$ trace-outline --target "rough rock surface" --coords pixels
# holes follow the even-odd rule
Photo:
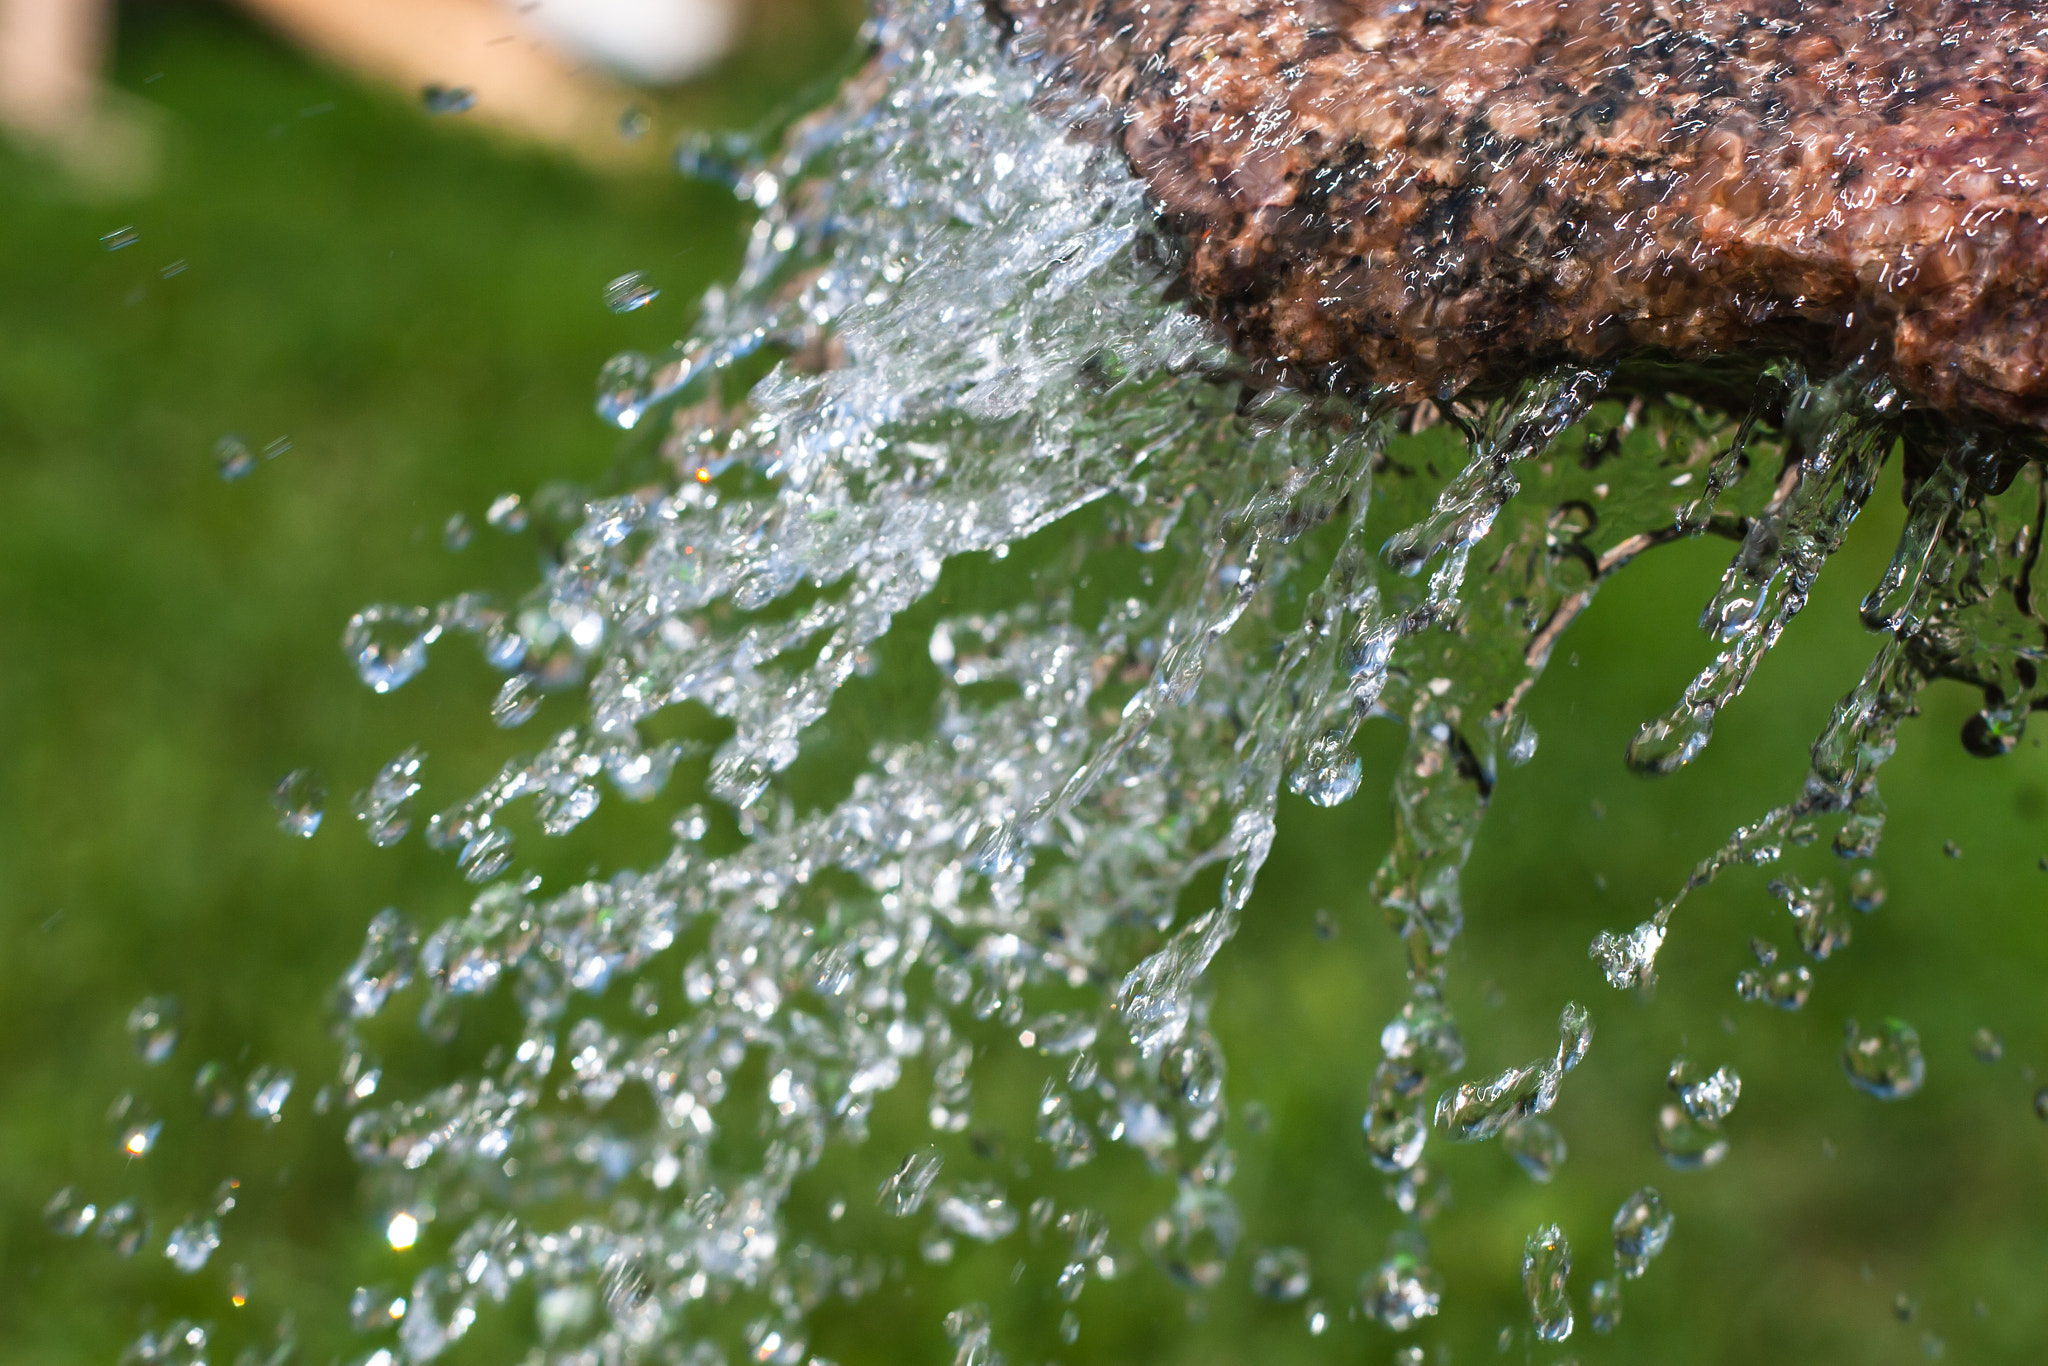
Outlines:
[[[1911,397],[1938,408],[2048,428],[2048,9],[1964,0],[993,0],[1016,45],[1106,102],[1125,153],[1189,248],[1186,283],[1246,352],[1299,375],[1357,390],[1387,386],[1408,399],[1501,380],[1542,361],[1662,352],[1687,359],[1764,346],[1843,359],[1872,349]]]

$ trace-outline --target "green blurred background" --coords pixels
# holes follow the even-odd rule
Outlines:
[[[483,525],[496,495],[603,476],[617,441],[590,416],[591,379],[607,355],[680,336],[697,292],[733,268],[746,222],[729,193],[665,173],[599,178],[338,78],[214,6],[155,4],[123,10],[115,81],[163,111],[168,153],[162,187],[132,203],[81,203],[49,169],[0,148],[0,1238],[0,1362],[112,1362],[140,1328],[175,1314],[230,1319],[147,1247],[132,1264],[48,1233],[42,1206],[63,1185],[199,1192],[230,1170],[268,1172],[221,1255],[251,1266],[252,1308],[343,1299],[355,1283],[400,1282],[330,1125],[171,1124],[145,1176],[117,1158],[109,1102],[132,1089],[172,1120],[193,1066],[324,1056],[328,993],[376,909],[396,902],[427,924],[463,902],[443,859],[415,840],[378,852],[352,827],[345,798],[409,743],[429,750],[427,809],[473,787],[517,746],[484,716],[489,671],[459,649],[392,698],[367,693],[336,649],[342,623],[368,601],[428,602],[469,587],[516,594],[535,579],[535,539]],[[1600,1032],[1554,1115],[1572,1155],[1553,1185],[1533,1185],[1494,1145],[1445,1155],[1457,1199],[1431,1230],[1451,1299],[1418,1340],[1439,1360],[1495,1360],[1500,1330],[1525,1324],[1517,1271],[1523,1237],[1554,1219],[1574,1237],[1576,1294],[1610,1269],[1605,1222],[1628,1191],[1654,1182],[1678,1216],[1673,1245],[1630,1294],[1620,1331],[1538,1351],[1518,1332],[1508,1360],[1664,1363],[2038,1361],[2048,1352],[2048,1130],[2031,1111],[2047,1038],[2047,761],[2034,737],[2002,761],[1970,759],[1955,740],[1973,699],[1937,689],[1885,773],[1889,897],[1792,1016],[1735,999],[1752,933],[1794,943],[1761,872],[1730,875],[1680,912],[1654,1002],[1609,992],[1584,951],[1596,930],[1631,926],[1731,829],[1796,791],[1808,742],[1872,649],[1853,607],[1881,569],[1900,521],[1895,470],[1813,600],[1692,771],[1648,782],[1623,770],[1624,744],[1708,655],[1693,622],[1728,556],[1724,543],[1683,544],[1631,568],[1574,627],[1530,704],[1541,749],[1503,784],[1471,865],[1454,991],[1477,1072],[1548,1052],[1565,998],[1593,1005]],[[1390,835],[1383,793],[1400,737],[1369,727],[1362,797],[1331,812],[1291,800],[1244,932],[1216,967],[1217,1018],[1239,1111],[1256,1099],[1272,1120],[1235,1133],[1247,1230],[1226,1291],[1193,1304],[1150,1269],[1086,1292],[1080,1341],[1059,1347],[1045,1277],[1009,1284],[1007,1253],[922,1274],[919,1315],[881,1304],[823,1316],[816,1350],[843,1362],[940,1360],[942,1310],[978,1297],[1066,1362],[1391,1361],[1398,1339],[1355,1318],[1352,1289],[1397,1222],[1360,1150],[1357,1113],[1401,979],[1392,941],[1360,892]],[[782,0],[755,8],[743,47],[716,76],[648,104],[660,127],[753,128],[840,67],[860,16],[848,4]],[[1680,1051],[1744,1075],[1728,1160],[1707,1173],[1668,1171],[1650,1141],[1664,1066]],[[1887,1106],[1850,1089],[1837,1061],[1844,1018],[1911,1020],[1928,1053],[1925,1091]],[[1243,1293],[1250,1249],[1284,1243],[1311,1253],[1332,1328],[1311,1338],[1301,1311]],[[645,859],[669,811],[600,818],[548,856],[567,870]],[[148,992],[175,993],[185,1012],[176,1065],[144,1076],[122,1022]],[[318,769],[332,793],[326,827],[310,842],[278,833],[269,788],[295,767]],[[291,449],[234,484],[218,478],[214,445],[226,433]],[[601,305],[605,282],[633,269],[664,290],[654,307],[617,317]],[[478,1332],[459,1360],[519,1360],[522,1323]],[[349,1359],[346,1340],[307,1322],[305,1360]],[[468,549],[448,550],[441,529],[459,511],[476,529]],[[2002,1061],[1972,1058],[1977,1028],[2003,1036]],[[1833,859],[1819,848],[1792,860],[1811,877]],[[100,239],[132,225],[134,244],[108,252]]]

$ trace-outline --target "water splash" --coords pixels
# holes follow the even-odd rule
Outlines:
[[[1522,704],[1564,633],[1610,577],[1649,549],[1701,534],[1739,547],[1703,619],[1717,655],[1629,751],[1648,772],[1689,763],[1808,597],[1903,433],[1911,503],[1898,555],[1863,610],[1885,641],[1816,744],[1804,792],[1736,833],[1648,921],[1593,948],[1611,984],[1649,990],[1682,897],[1734,866],[1768,866],[1831,819],[1838,851],[1867,860],[1883,829],[1875,776],[1926,681],[1962,677],[1986,698],[1966,743],[2003,753],[2041,697],[2031,580],[2047,500],[2036,468],[1968,433],[1928,438],[1880,380],[1775,365],[1735,423],[1676,398],[1650,403],[1579,367],[1537,374],[1510,393],[1411,406],[1265,387],[1169,295],[1173,253],[1118,159],[1067,130],[1095,114],[1045,91],[974,6],[906,0],[878,11],[872,65],[774,151],[720,156],[758,217],[739,278],[704,298],[690,337],[668,354],[616,356],[598,377],[597,413],[633,438],[609,487],[496,499],[485,522],[544,546],[545,580],[525,597],[366,606],[345,628],[343,650],[374,693],[405,687],[446,637],[468,636],[500,680],[479,709],[510,732],[548,711],[551,729],[466,798],[416,822],[422,753],[392,759],[354,804],[374,844],[421,832],[470,888],[443,920],[380,911],[336,990],[340,1060],[309,1106],[276,1063],[207,1064],[196,1079],[205,1109],[287,1126],[300,1110],[338,1111],[386,1243],[422,1264],[405,1292],[361,1291],[363,1349],[393,1366],[435,1360],[486,1318],[531,1303],[548,1361],[805,1361],[819,1305],[883,1283],[834,1230],[869,1210],[808,1219],[798,1192],[831,1161],[858,1171],[909,1254],[939,1265],[976,1245],[1065,1240],[1052,1290],[1064,1305],[1124,1271],[1134,1244],[1190,1294],[1220,1285],[1238,1247],[1229,1069],[1206,994],[1272,847],[1282,789],[1327,807],[1360,792],[1359,728],[1374,718],[1403,727],[1392,850],[1371,877],[1408,980],[1354,1114],[1402,1229],[1360,1288],[1358,1309],[1398,1333],[1439,1314],[1447,1295],[1421,1230],[1444,1199],[1429,1134],[1502,1143],[1537,1181],[1556,1175],[1567,1148],[1547,1115],[1591,1044],[1590,1012],[1566,1005],[1554,1054],[1458,1083],[1468,1051],[1446,991],[1464,919],[1459,879],[1501,771],[1536,751]],[[555,888],[520,865],[526,850],[627,803],[682,806],[656,860]],[[1740,1078],[1675,1066],[1653,1139],[1674,1168],[1719,1163]],[[1615,1326],[1621,1290],[1668,1238],[1672,1216],[1646,1187],[1614,1219],[1617,1278],[1594,1287],[1592,1324]],[[920,697],[917,724],[877,730],[845,772],[825,773],[815,745],[883,677]],[[1523,1278],[1540,1338],[1570,1335],[1569,1243],[1551,1224],[1526,1245]],[[1843,1065],[1876,1095],[1917,1090],[1925,1067],[1909,1027],[1852,1034]],[[1832,884],[1778,879],[1803,950],[1828,967],[1850,938]],[[1156,1180],[1163,1195],[1139,1225],[1116,1232],[1079,1185],[1091,1168]],[[67,1197],[52,1221],[132,1251],[150,1238],[147,1214]],[[1806,1004],[1814,975],[1765,949],[1737,991],[1787,1010]],[[944,1316],[957,1362],[993,1366],[1002,1325],[976,1304]],[[1252,1260],[1256,1293],[1292,1303],[1312,1290],[1306,1255],[1280,1248]],[[224,1238],[176,1216],[174,1264],[203,1276]],[[163,1124],[137,1107],[115,1121],[127,1161],[149,1157]],[[882,1154],[879,1113],[900,1102],[927,1132]],[[983,1095],[990,1074],[1037,1103],[1019,1124]],[[144,1353],[204,1349],[206,1330],[173,1324]],[[447,1062],[424,1080],[380,1056],[416,1048]],[[319,806],[294,787],[279,812],[317,825]],[[1047,1161],[990,1161],[990,1134]],[[1858,871],[1850,904],[1874,911],[1883,891]]]

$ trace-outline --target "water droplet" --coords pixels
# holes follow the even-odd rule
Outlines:
[[[1655,961],[1666,935],[1665,927],[1653,920],[1641,923],[1625,937],[1609,931],[1600,932],[1588,953],[1601,967],[1609,985],[1617,989],[1646,988],[1655,982]]]
[[[214,1220],[195,1220],[179,1225],[169,1236],[164,1249],[165,1255],[181,1273],[193,1274],[203,1269],[220,1242],[219,1226]]]
[[[245,1084],[246,1112],[250,1117],[274,1123],[281,1121],[282,1112],[294,1086],[294,1077],[290,1070],[258,1066],[250,1075]]]
[[[265,445],[262,452],[262,458],[267,462],[275,460],[292,450],[292,443],[288,436],[280,436]]]
[[[417,777],[425,756],[418,748],[410,748],[380,768],[369,787],[358,793],[351,806],[373,846],[388,847],[398,842],[409,832],[411,824],[410,803],[422,787]]]
[[[167,996],[151,996],[145,998],[130,1011],[127,1021],[127,1029],[140,1057],[149,1065],[159,1064],[171,1055],[178,1040],[178,1023],[179,1009],[176,1000]]]
[[[900,1218],[914,1214],[921,1206],[942,1165],[943,1159],[937,1148],[927,1147],[906,1157],[895,1172],[883,1182],[879,1192],[879,1202],[886,1213]]]
[[[1876,1030],[1865,1032],[1854,1019],[1845,1026],[1845,1043],[1842,1056],[1844,1071],[1854,1086],[1881,1100],[1905,1099],[1916,1093],[1924,1083],[1925,1066],[1919,1038],[1912,1025],[1887,1017]]]
[[[303,838],[312,838],[322,822],[327,791],[318,774],[309,769],[297,769],[287,774],[277,782],[272,791],[272,805],[277,814],[280,827],[287,833]]]
[[[1813,979],[1811,971],[1803,964],[1769,974],[1753,969],[1745,970],[1738,975],[1736,989],[1739,996],[1746,1001],[1765,1003],[1785,1011],[1797,1011],[1805,1005],[1810,995]]]
[[[491,705],[490,713],[494,724],[503,729],[517,728],[535,715],[542,703],[542,696],[526,674],[514,674],[502,684]]]
[[[2026,725],[2026,712],[1998,708],[1984,710],[1970,717],[1962,727],[1961,742],[1967,751],[1979,757],[1996,758],[2012,752],[2023,738]]]
[[[341,644],[365,684],[381,695],[406,684],[426,666],[428,646],[439,638],[440,628],[433,623],[431,614],[425,608],[379,604],[363,609],[350,619]]]
[[[1667,1085],[1679,1098],[1691,1118],[1706,1124],[1717,1124],[1733,1110],[1741,1094],[1741,1079],[1734,1069],[1725,1066],[1710,1072],[1681,1057],[1671,1065],[1667,1075]]]
[[[99,240],[103,249],[110,252],[121,250],[139,241],[139,233],[133,225],[125,225],[103,235]]]
[[[935,1212],[937,1222],[958,1233],[984,1243],[997,1241],[1015,1231],[1020,1221],[1016,1209],[1010,1205],[1001,1189],[986,1183],[963,1187],[940,1200]]]
[[[1275,1302],[1288,1303],[1304,1298],[1311,1287],[1311,1275],[1307,1254],[1298,1249],[1284,1247],[1260,1251],[1254,1258],[1251,1269],[1251,1287],[1256,1295]]]
[[[1943,841],[1943,854],[1952,859],[1960,859],[1962,855],[1961,847],[1954,839]]]
[[[462,86],[446,86],[439,84],[428,84],[421,90],[421,101],[428,113],[435,115],[451,115],[466,112],[476,104],[475,90]]]
[[[1673,1104],[1660,1108],[1655,1130],[1656,1142],[1668,1165],[1680,1171],[1708,1168],[1717,1164],[1727,1155],[1728,1143],[1716,1126],[1696,1121],[1681,1105]]]
[[[1628,1197],[1617,1210],[1611,1224],[1617,1270],[1622,1277],[1633,1280],[1642,1276],[1650,1263],[1666,1246],[1676,1221],[1655,1188],[1646,1186]]]
[[[601,419],[622,429],[630,430],[638,423],[648,401],[653,367],[649,358],[638,352],[626,351],[612,357],[601,369],[597,383],[596,412]]]
[[[1971,1036],[1970,1045],[1973,1056],[1986,1064],[1998,1062],[2003,1057],[2004,1047],[2002,1038],[1996,1033],[1988,1028],[1978,1028]]]
[[[1438,1313],[1441,1306],[1441,1282],[1436,1273],[1422,1261],[1419,1239],[1397,1235],[1395,1248],[1373,1273],[1366,1278],[1361,1288],[1362,1306],[1367,1315],[1394,1332],[1405,1332]]]
[[[645,136],[651,127],[651,119],[644,110],[636,106],[630,106],[621,112],[618,124],[619,136],[629,141],[636,141]]]
[[[676,168],[683,176],[713,184],[738,192],[748,163],[753,157],[753,146],[744,136],[727,133],[696,132],[687,135],[678,142],[675,157]]]
[[[1623,1300],[1620,1283],[1612,1278],[1595,1281],[1589,1296],[1589,1327],[1597,1334],[1611,1334],[1618,1325],[1622,1316]]]
[[[1910,1323],[1917,1314],[1917,1305],[1910,1295],[1903,1291],[1895,1293],[1892,1309],[1894,1317],[1901,1323]]]
[[[222,480],[230,482],[241,480],[255,471],[257,459],[243,439],[231,434],[222,436],[216,443],[214,450],[219,476]]]
[[[1397,1348],[1393,1356],[1393,1366],[1423,1366],[1425,1356],[1423,1348],[1418,1344],[1410,1343]]]
[[[1562,1342],[1570,1337],[1574,1324],[1567,1283],[1571,1266],[1569,1243],[1559,1226],[1549,1225],[1537,1230],[1526,1241],[1522,1269],[1522,1279],[1537,1337],[1545,1342]]]
[[[2034,1094],[2033,1107],[2038,1118],[2048,1122],[2048,1087],[2043,1087]]]
[[[1352,750],[1349,735],[1341,730],[1320,736],[1311,746],[1290,780],[1291,789],[1314,804],[1326,808],[1342,804],[1356,794],[1362,778],[1362,762]]]
[[[1887,893],[1883,875],[1875,868],[1865,867],[1856,871],[1851,877],[1849,886],[1852,905],[1858,912],[1873,913],[1884,905]]]
[[[501,874],[511,862],[513,838],[509,832],[501,828],[493,827],[484,830],[465,843],[458,857],[458,867],[465,880],[472,883],[483,883]]]
[[[1567,1146],[1561,1133],[1547,1121],[1539,1118],[1526,1118],[1509,1124],[1502,1134],[1503,1147],[1532,1180],[1547,1184],[1566,1160]]]
[[[604,302],[607,309],[616,315],[636,311],[649,305],[659,296],[660,290],[648,282],[640,272],[629,272],[610,281],[604,292]]]
[[[449,516],[443,527],[443,542],[448,551],[458,553],[468,548],[473,539],[473,529],[466,515],[458,510]]]
[[[1850,943],[1851,924],[1838,907],[1833,884],[1825,880],[1809,886],[1792,877],[1771,881],[1770,890],[1782,900],[1796,921],[1801,945],[1807,954],[1820,962]]]
[[[1575,1069],[1588,1053],[1593,1033],[1593,1027],[1589,1011],[1580,1003],[1568,1002],[1561,1012],[1559,1024],[1560,1040],[1555,1065],[1559,1071],[1567,1073]]]
[[[1506,757],[1512,766],[1520,767],[1530,762],[1537,752],[1539,738],[1536,729],[1526,716],[1517,713],[1509,722],[1504,735]]]
[[[508,492],[497,497],[491,502],[486,511],[486,523],[495,529],[511,534],[523,532],[529,524],[529,517],[520,495]]]
[[[67,1186],[59,1191],[45,1204],[43,1213],[46,1224],[57,1236],[71,1238],[83,1237],[91,1228],[99,1214],[96,1204],[77,1202],[75,1189]]]

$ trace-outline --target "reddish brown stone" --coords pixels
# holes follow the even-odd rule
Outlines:
[[[1275,0],[998,0],[1019,45],[1107,103],[1125,153],[1187,245],[1186,283],[1246,352],[1302,376],[1356,390],[1385,386],[1407,399],[1501,381],[1542,362],[1662,352],[1682,359],[1775,348],[1844,358],[1872,346],[1907,393],[1927,405],[2048,428],[2048,12],[1966,0]]]

